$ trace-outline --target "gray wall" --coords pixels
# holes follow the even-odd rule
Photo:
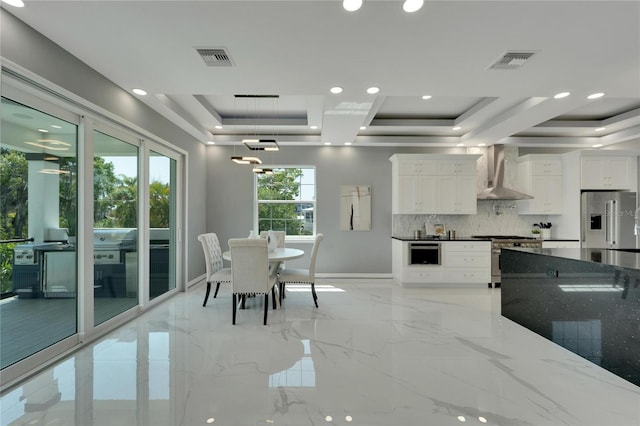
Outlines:
[[[123,90],[60,47],[16,18],[4,9],[0,9],[0,53],[2,57],[75,94],[105,109],[188,152],[188,195],[187,238],[188,248],[187,269],[188,281],[204,273],[204,263],[202,249],[197,239],[198,234],[205,232],[205,215],[202,198],[206,191],[204,145]]]
[[[331,146],[315,147],[284,146],[278,153],[262,155],[263,164],[283,166],[311,165],[316,167],[317,203],[316,219],[317,231],[325,235],[318,257],[317,272],[323,273],[373,274],[391,273],[391,164],[388,158],[395,153],[465,153],[457,149],[425,149],[382,147],[367,148]],[[209,146],[207,150],[207,230],[218,234],[223,249],[227,249],[227,240],[232,237],[247,236],[253,224],[253,196],[254,186],[251,166],[235,164],[229,160],[234,153],[233,147]],[[340,231],[339,226],[339,191],[340,185],[371,185],[372,197],[372,231]],[[308,262],[308,255],[303,259],[286,263],[292,267],[304,265]],[[286,244],[290,246],[302,248],[307,254],[311,248],[310,244]],[[235,156],[249,152],[244,147],[236,149]]]

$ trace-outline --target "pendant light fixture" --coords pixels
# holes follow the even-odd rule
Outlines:
[[[240,156],[232,156],[231,159],[234,162],[238,164],[262,164],[262,162],[258,157]]]
[[[275,139],[243,139],[242,142],[247,148],[253,151],[279,151],[279,146]]]

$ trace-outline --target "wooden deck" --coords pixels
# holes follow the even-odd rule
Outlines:
[[[77,327],[77,304],[75,298],[31,299],[19,299],[16,297],[2,300],[0,304],[0,364],[2,368],[12,364],[63,339],[76,333]],[[137,298],[96,298],[94,307],[95,317],[95,324],[99,324],[137,305]]]

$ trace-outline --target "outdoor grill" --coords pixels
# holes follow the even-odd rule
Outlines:
[[[94,229],[93,235],[94,255],[94,265],[113,264],[125,263],[125,251],[136,251],[137,233],[136,229],[122,228],[104,228],[102,229]]]

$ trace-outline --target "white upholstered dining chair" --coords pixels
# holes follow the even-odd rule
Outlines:
[[[276,238],[276,243],[275,248],[285,248],[286,232],[284,231],[271,231],[272,236]],[[269,231],[261,231],[259,237],[263,239],[267,239],[269,235]],[[285,268],[285,262],[280,262],[278,269],[279,271]]]
[[[279,248],[284,248],[285,246],[285,241],[286,235],[285,231],[271,231],[273,238],[274,236],[277,242],[276,247]],[[261,231],[260,234],[260,238],[265,239],[267,239],[268,235],[269,235],[269,231]]]
[[[313,298],[316,307],[318,307],[317,296],[315,289],[315,269],[318,250],[320,243],[324,238],[323,234],[320,233],[316,235],[311,254],[310,259],[309,269],[290,268],[282,270],[278,273],[279,278],[281,298],[284,296],[285,287],[287,283],[295,283],[310,284]]]
[[[218,293],[221,282],[227,283],[231,283],[231,268],[224,268],[223,263],[222,252],[217,235],[214,233],[208,233],[197,236],[202,245],[205,257],[206,275],[206,281],[207,285],[205,297],[203,303],[203,308],[206,304],[210,293],[212,283],[216,282],[216,288],[213,297],[216,298]]]
[[[267,319],[269,300],[269,291],[272,295],[273,308],[275,309],[276,305],[276,299],[274,286],[276,281],[276,276],[270,274],[268,254],[268,244],[266,239],[238,238],[233,238],[228,241],[231,257],[231,276],[233,296],[232,297],[233,306],[232,317],[232,324],[235,324],[237,307],[237,295],[241,296],[244,306],[244,300],[247,296],[259,294],[264,294],[264,325],[267,325]]]

